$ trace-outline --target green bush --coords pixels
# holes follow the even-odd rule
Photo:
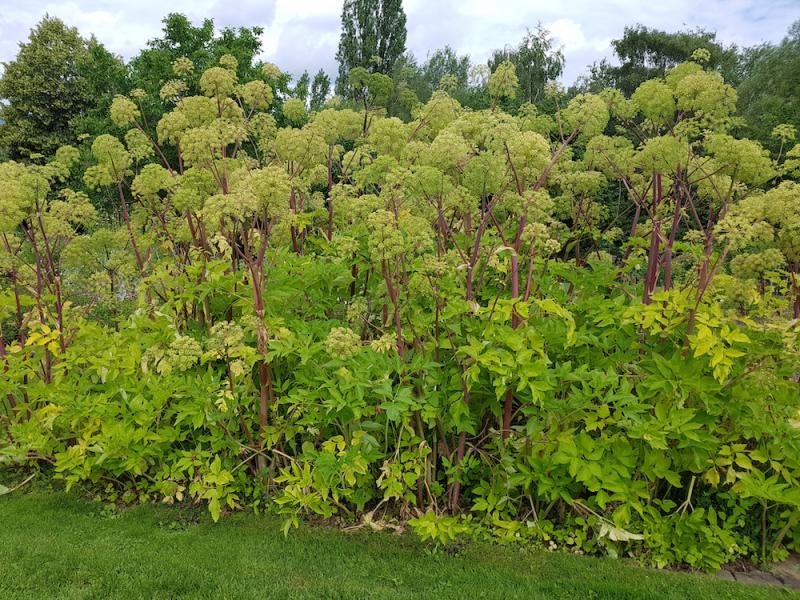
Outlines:
[[[245,88],[223,61],[200,78],[203,96],[173,84],[168,101],[176,104],[153,129],[140,120],[141,91],[115,101],[110,114],[128,134],[99,136],[90,146],[95,162],[83,173],[87,186],[118,198],[116,215],[98,215],[88,195],[63,188],[79,157],[65,148],[45,165],[0,164],[2,259],[0,403],[1,463],[51,469],[70,486],[84,484],[109,501],[206,504],[214,519],[233,509],[274,510],[285,515],[287,531],[305,515],[375,523],[397,520],[439,544],[470,536],[592,553],[633,556],[659,566],[680,563],[707,570],[739,557],[771,561],[800,542],[800,438],[798,238],[800,189],[759,145],[731,137],[734,90],[696,64],[678,66],[663,82],[643,84],[631,101],[614,94],[583,95],[567,103],[550,138],[530,130],[530,107],[517,117],[497,110],[470,112],[440,91],[406,123],[382,116],[380,105],[324,110],[304,116],[302,126],[278,129],[267,109],[272,95],[266,80]]]

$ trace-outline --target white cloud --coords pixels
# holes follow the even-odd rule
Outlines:
[[[448,44],[477,61],[484,61],[493,49],[518,42],[528,28],[534,29],[539,21],[550,31],[558,45],[563,45],[567,65],[563,80],[571,83],[593,61],[612,56],[610,41],[622,35],[624,26],[638,23],[667,30],[698,26],[717,31],[720,41],[746,46],[781,39],[792,22],[800,17],[800,2],[795,0],[673,0],[666,2],[635,0],[574,0],[557,3],[550,0],[504,0],[500,3],[481,0],[404,0],[408,29],[408,48],[421,60],[432,50]],[[295,74],[307,69],[312,72],[323,66],[333,76],[336,68],[334,55],[338,41],[341,0],[173,0],[168,3],[156,0],[139,0],[135,3],[104,0],[39,1],[0,0],[0,61],[10,61],[16,54],[18,43],[26,39],[30,28],[47,13],[79,28],[84,35],[93,34],[113,52],[129,58],[160,32],[162,19],[167,12],[183,12],[197,23],[204,17],[213,18],[218,26],[259,26],[264,28],[262,57]]]
[[[545,28],[550,32],[556,43],[568,48],[582,49],[587,46],[587,40],[582,25],[570,19],[565,18],[561,18],[554,21],[551,21],[544,24]]]

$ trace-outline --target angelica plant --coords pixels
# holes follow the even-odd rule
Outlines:
[[[481,75],[493,102],[489,110],[468,110],[451,95],[447,78],[425,104],[414,100],[406,82],[358,67],[349,73],[354,98],[306,107],[303,96],[289,97],[288,76],[270,63],[244,81],[230,55],[204,71],[179,58],[154,98],[139,90],[113,101],[109,111],[117,130],[26,164],[0,163],[0,460],[35,468],[49,463],[70,486],[82,481],[111,500],[204,503],[215,520],[232,509],[273,505],[292,527],[305,513],[375,523],[376,515],[419,523],[447,522],[451,534],[551,543],[593,553],[628,553],[659,564],[682,562],[715,570],[724,556],[775,556],[797,544],[798,362],[800,224],[797,174],[800,155],[790,128],[775,130],[786,146],[774,157],[753,141],[737,137],[734,90],[705,66],[703,52],[627,96],[615,89],[568,98],[556,85],[546,87],[546,105],[524,104],[512,114],[506,111],[519,86],[511,62]],[[166,108],[156,123],[144,118],[153,102]],[[408,118],[389,115],[402,102]]]

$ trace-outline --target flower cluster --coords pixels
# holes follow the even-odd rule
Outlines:
[[[665,83],[654,79],[646,81],[639,86],[631,98],[631,101],[634,105],[642,114],[646,118],[658,125],[663,125],[672,120],[675,113],[676,104],[673,94],[673,90]]]
[[[563,113],[564,121],[570,129],[579,131],[582,139],[586,140],[602,133],[607,126],[610,116],[606,102],[599,96],[592,94],[577,94],[568,104]]]
[[[507,98],[513,100],[516,96],[517,89],[519,85],[519,81],[516,72],[516,68],[512,62],[506,60],[498,66],[489,78],[488,85],[488,91],[491,97],[495,99]]]
[[[200,87],[203,93],[209,97],[215,97],[219,99],[227,97],[233,93],[236,83],[236,75],[229,70],[223,67],[212,67],[204,72],[200,79]]]
[[[176,186],[176,179],[172,174],[159,164],[151,163],[146,165],[134,179],[131,188],[135,197],[142,199],[153,199],[158,197],[161,192],[169,192]]]
[[[149,158],[155,154],[153,146],[150,140],[144,132],[139,129],[131,129],[124,135],[125,144],[130,155],[135,161],[142,161]]]
[[[115,125],[119,127],[128,127],[137,121],[141,115],[138,106],[128,98],[118,95],[113,100],[110,109],[110,116]]]
[[[305,102],[301,99],[297,98],[292,98],[287,100],[283,104],[283,115],[289,122],[296,125],[302,122],[305,116],[306,112]]]
[[[177,102],[183,94],[184,95],[188,88],[185,82],[179,79],[174,79],[166,82],[161,88],[159,92],[159,97],[166,102]]]
[[[325,341],[325,348],[327,352],[332,358],[345,359],[352,357],[361,350],[361,341],[360,336],[349,328],[345,327],[333,327],[329,333]]]
[[[735,257],[731,260],[730,267],[732,273],[737,277],[744,279],[762,279],[766,273],[783,269],[786,261],[781,251],[774,248],[768,248],[762,252],[750,254],[742,254]]]
[[[254,80],[241,85],[236,88],[236,92],[246,106],[252,109],[261,110],[265,110],[272,103],[273,97],[273,93],[271,87],[267,84],[259,80]]]
[[[192,61],[187,57],[183,56],[173,61],[172,65],[172,70],[174,74],[184,77],[189,75],[194,72],[194,65]]]

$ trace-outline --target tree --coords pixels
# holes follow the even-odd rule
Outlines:
[[[307,69],[298,79],[294,87],[293,93],[294,97],[299,99],[304,102],[307,100],[309,93],[309,87],[310,79]]]
[[[489,95],[492,99],[492,106],[494,107],[497,101],[506,98],[513,101],[516,97],[519,86],[519,82],[514,65],[511,61],[507,60],[499,64],[489,79],[488,86]]]
[[[73,128],[75,133],[95,136],[108,131],[112,124],[109,115],[109,108],[114,97],[119,94],[127,93],[132,89],[127,67],[119,57],[111,53],[93,37],[88,40],[87,47],[87,55],[79,64],[79,76],[85,80],[89,88],[92,100],[90,108],[82,114],[73,119]]]
[[[137,96],[136,101],[146,123],[156,124],[165,112],[167,105],[161,95],[164,84],[179,83],[183,93],[190,95],[198,94],[201,75],[205,70],[219,65],[220,58],[224,56],[233,58],[233,69],[238,78],[251,79],[259,76],[260,63],[255,57],[260,52],[262,28],[254,27],[225,28],[217,32],[212,19],[204,19],[200,25],[194,25],[184,14],[170,13],[163,20],[162,36],[148,41],[147,47],[129,62],[131,88],[146,92]],[[173,66],[179,59],[192,61],[187,66],[188,71],[178,78]],[[288,82],[288,78],[281,74],[282,83]],[[272,81],[270,85],[277,91]]]
[[[690,59],[696,49],[706,49],[710,54],[707,63],[707,68],[720,72],[725,80],[735,84],[737,80],[738,64],[738,54],[735,46],[724,46],[716,40],[716,33],[699,28],[673,32],[668,32],[640,25],[625,28],[622,38],[611,41],[614,52],[620,63],[617,67],[604,60],[593,65],[590,70],[590,75],[582,81],[581,88],[596,90],[605,87],[614,87],[629,95],[644,81],[664,76],[667,70]]]
[[[442,88],[442,82],[452,96],[461,101],[468,84],[470,67],[470,59],[468,55],[458,55],[456,51],[448,45],[434,51],[421,66],[417,64],[413,56],[408,53],[405,57],[403,66],[406,70],[404,79],[409,87],[416,94],[420,101],[426,102],[436,90]]]
[[[742,62],[743,79],[738,89],[739,96],[740,114],[747,120],[744,128],[746,135],[776,149],[780,146],[781,140],[772,136],[773,129],[784,122],[793,125],[800,130],[800,19],[791,26],[785,38],[777,45],[767,44],[745,51]]]
[[[349,86],[353,91],[354,99],[363,105],[364,114],[363,119],[363,129],[366,133],[368,128],[370,111],[376,107],[381,106],[385,107],[391,99],[392,94],[395,90],[395,81],[390,77],[382,73],[371,73],[362,67],[356,67],[349,73]]]
[[[543,97],[546,84],[557,79],[563,72],[565,62],[562,50],[553,48],[553,41],[548,31],[539,24],[534,32],[529,29],[519,44],[515,47],[495,51],[489,61],[489,67],[493,73],[503,62],[510,61],[515,67],[521,93],[519,97],[520,102],[537,102]]]
[[[325,102],[330,92],[331,85],[329,76],[321,68],[314,77],[311,85],[310,108],[313,111],[321,109]]]
[[[443,48],[438,49],[429,56],[423,65],[421,70],[423,81],[428,85],[430,92],[425,96],[417,92],[421,100],[426,101],[432,92],[441,87],[443,78],[447,77],[453,79],[449,82],[453,86],[452,93],[467,87],[470,67],[470,59],[468,55],[458,55],[456,51],[448,45]]]
[[[133,87],[144,89],[152,99],[158,98],[161,87],[165,82],[174,79],[173,62],[185,56],[193,62],[193,74],[186,83],[190,89],[196,87],[200,76],[206,69],[216,65],[221,57],[225,55],[233,56],[238,61],[235,69],[238,77],[249,79],[255,77],[258,67],[255,58],[261,49],[261,36],[263,29],[259,27],[223,28],[216,36],[213,19],[205,19],[200,26],[193,25],[184,14],[171,13],[163,19],[163,36],[149,41],[147,47],[131,60],[130,67]]]
[[[96,39],[84,40],[75,28],[68,27],[59,19],[47,16],[31,31],[28,42],[21,43],[16,59],[6,64],[0,84],[0,97],[4,102],[0,114],[3,124],[0,128],[0,144],[12,158],[25,158],[36,153],[50,153],[59,146],[74,140],[77,134],[75,124],[98,105],[98,98],[107,98],[121,90],[125,83],[124,68],[120,59],[112,55]]]
[[[372,72],[391,74],[397,60],[405,53],[406,33],[406,17],[401,0],[344,0],[341,17],[342,29],[336,57],[339,64],[339,70],[336,86],[336,93],[344,97],[353,97],[353,91],[349,84],[348,74],[354,67],[363,67]]]

